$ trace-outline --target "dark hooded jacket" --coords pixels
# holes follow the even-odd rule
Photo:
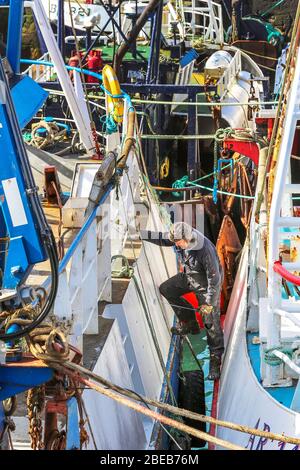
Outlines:
[[[141,232],[142,239],[161,246],[175,246],[176,252],[183,267],[192,291],[197,295],[204,296],[207,304],[215,306],[219,304],[220,295],[223,278],[223,270],[215,247],[213,243],[199,231],[193,229],[193,237],[187,248],[183,250],[177,247],[169,238],[168,233],[154,232],[143,230]]]

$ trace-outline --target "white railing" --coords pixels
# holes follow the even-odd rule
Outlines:
[[[181,40],[187,39],[187,35],[191,34],[203,37],[204,41],[209,41],[218,44],[223,44],[224,40],[224,34],[222,14],[222,9],[220,5],[210,0],[199,0],[202,6],[196,6],[195,0],[192,0],[192,7],[183,6],[183,2],[179,2],[180,5],[175,6],[169,1],[163,11],[162,24],[162,30],[164,34],[169,34],[172,30],[172,22],[176,21]],[[126,34],[131,27],[131,22],[123,11],[129,11],[128,7],[132,4],[132,11],[135,11],[135,2],[125,2],[122,4],[123,10],[122,31]],[[150,34],[150,23],[147,23],[144,27],[140,34],[145,40]],[[145,6],[146,8],[148,2],[142,1],[138,1],[138,13],[140,13]],[[119,37],[118,42],[123,41]]]
[[[218,89],[218,93],[220,97],[221,101],[223,99],[232,85],[232,84],[236,79],[241,71],[241,51],[237,50],[228,67],[225,71],[220,79],[217,84]]]
[[[222,10],[221,5],[209,0],[201,0],[201,6],[196,6],[195,0],[192,0],[192,7],[184,7],[179,10],[181,11],[176,11],[173,5],[169,1],[168,5],[169,13],[167,22],[169,29],[171,26],[171,21],[178,21],[178,28],[183,40],[187,34],[191,33],[194,35],[201,35],[205,41],[213,42],[219,44],[223,44],[224,40],[224,34],[222,14]]]
[[[110,225],[110,191],[109,189],[102,199],[101,205],[92,213],[79,232],[59,265],[59,276],[58,291],[54,307],[54,313],[58,321],[66,322],[71,327],[70,334],[70,342],[81,350],[83,334],[98,334],[98,302],[102,300],[111,301],[111,269],[110,262],[111,256],[110,233],[107,229]],[[43,286],[48,288],[50,281],[49,277]]]
[[[297,329],[296,324],[289,313],[294,312],[300,314],[300,303],[292,300],[285,301],[282,297],[282,278],[279,273],[274,271],[275,264],[280,258],[280,246],[282,238],[282,232],[289,231],[290,227],[294,227],[293,236],[299,236],[300,217],[293,217],[291,198],[291,193],[300,194],[300,189],[298,185],[291,185],[291,155],[297,123],[300,118],[300,107],[299,103],[300,89],[300,49],[298,48],[296,60],[296,66],[294,70],[294,76],[289,90],[284,91],[287,95],[287,101],[285,118],[282,124],[282,136],[278,153],[275,178],[274,182],[269,222],[268,259],[268,315],[267,348],[279,348],[282,344],[282,333],[281,329],[282,317],[278,312],[286,312],[285,316],[295,324],[295,329]],[[266,367],[266,374],[265,385],[272,385],[280,382],[279,371],[279,367]],[[293,272],[297,263],[290,262],[288,265]],[[299,331],[295,336],[299,337]]]
[[[76,236],[59,265],[59,280],[58,291],[54,307],[54,313],[57,320],[70,324],[70,343],[82,350],[83,334],[98,334],[98,304],[100,300],[111,301],[111,259],[112,255],[121,253],[127,234],[127,224],[124,218],[124,210],[128,219],[139,196],[139,179],[138,162],[131,151],[128,158],[128,179],[125,173],[120,182],[119,197],[115,196],[117,192],[109,187],[99,203],[98,207],[94,209]],[[121,140],[125,141],[127,126],[128,103],[124,104],[123,137],[117,132],[107,138],[107,153],[120,148]],[[50,281],[49,277],[43,286],[48,288]],[[133,193],[127,188],[129,179]]]
[[[179,86],[185,85],[189,84],[191,79],[194,66],[195,60],[194,60],[182,68],[180,65],[178,72],[176,76],[176,80],[175,84]],[[175,103],[178,102],[184,102],[188,98],[188,94],[178,94],[176,92],[173,96],[173,100]],[[177,107],[177,105],[172,105],[171,108],[171,113],[173,113]]]
[[[51,77],[53,73],[53,67],[47,66],[49,65],[37,64],[31,64],[22,74],[27,75],[37,82],[47,82],[51,81]],[[51,62],[51,58],[49,53],[48,52],[39,58],[39,61],[47,62]]]

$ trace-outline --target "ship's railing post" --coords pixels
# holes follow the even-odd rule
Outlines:
[[[140,200],[139,189],[139,173],[138,160],[135,155],[135,150],[131,150],[128,157],[127,169],[125,169],[125,173],[119,182],[118,198],[116,192],[112,192],[111,203],[111,222],[112,244],[112,255],[117,255],[121,254],[129,231],[131,234],[135,233],[136,217],[136,204],[139,204]],[[128,117],[129,109],[131,105],[128,100],[124,100],[124,105],[122,129],[122,142],[124,143],[127,135]],[[139,207],[139,212],[143,212],[145,208],[141,204]],[[129,180],[130,184],[131,188],[129,186]]]
[[[218,85],[218,93],[220,97],[221,101],[222,100],[230,88],[231,85],[233,81],[237,79],[238,74],[241,70],[241,52],[238,50],[236,50],[235,54],[231,61],[229,65],[218,82],[217,87]]]
[[[32,64],[21,74],[26,75],[35,80],[37,82],[41,81],[42,82],[51,80],[52,68],[51,66],[42,64],[36,65]],[[50,61],[50,57],[48,52],[44,54],[38,60],[42,62],[46,62]]]
[[[63,322],[70,329],[70,343],[77,347],[82,349],[83,334],[98,334],[98,302],[102,300],[111,301],[111,261],[110,202],[111,186],[101,199],[100,204],[90,215],[71,244],[59,265],[59,276],[58,291],[54,307],[54,314],[58,322]],[[47,278],[43,286],[48,290],[52,279]]]
[[[220,44],[223,44],[224,40],[224,36],[222,14],[222,10],[220,5],[210,0],[200,0],[203,5],[195,7],[195,0],[192,0],[192,4],[191,7],[184,7],[182,14],[182,24],[183,28],[179,27],[180,34],[185,37],[187,30],[187,26],[191,30],[193,35],[197,32],[202,34],[204,39],[210,41]],[[168,22],[170,27],[170,21],[176,19],[176,12],[170,1],[168,4],[169,10]]]
[[[288,180],[290,169],[291,156],[297,122],[300,118],[299,105],[300,65],[300,50],[298,48],[296,64],[293,80],[288,95],[285,117],[283,124],[284,128],[281,140],[277,159],[275,179],[274,181],[269,221],[268,242],[268,316],[267,347],[271,349],[281,347],[282,343],[281,338],[281,317],[275,312],[283,309],[282,288],[282,279],[280,275],[274,271],[274,263],[280,259],[280,233],[291,226],[295,227],[299,227],[299,223],[292,213],[289,217],[283,217],[282,209],[285,199],[285,195],[289,190],[290,185]],[[272,385],[280,383],[280,366],[266,366],[266,385]]]

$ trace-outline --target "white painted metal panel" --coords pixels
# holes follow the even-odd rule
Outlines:
[[[176,258],[173,248],[164,248],[145,242],[143,247],[134,272],[142,295],[145,300],[147,310],[151,320],[164,364],[166,364],[171,337],[170,332],[174,315],[173,310],[166,300],[159,294],[159,285],[177,272]],[[141,375],[144,388],[147,396],[159,398],[163,377],[163,371],[147,317],[146,313],[139,296],[134,280],[131,280],[123,301],[123,306]],[[149,195],[150,214],[146,229],[165,232],[168,227],[161,222],[157,207]]]
[[[7,205],[10,213],[12,224],[15,228],[16,227],[24,225],[27,225],[28,223],[25,211],[20,192],[18,184],[16,178],[9,178],[11,179],[2,180],[2,184]]]
[[[74,197],[83,198],[88,198],[91,190],[95,175],[100,166],[100,163],[78,163],[76,166],[72,186],[71,197],[76,198]]]
[[[112,300],[111,293],[112,295],[111,263],[111,226],[110,222],[111,218],[110,213],[112,195],[109,195],[106,200],[105,203],[100,206],[97,212],[97,267],[96,265],[97,273],[97,301],[103,300],[108,301]]]
[[[83,241],[83,268],[82,289],[84,293],[83,311],[84,325],[84,333],[89,334],[98,334],[98,292],[97,287],[98,283],[97,276],[97,229],[96,220],[94,220]]]
[[[139,179],[139,171],[137,158],[135,157],[133,151],[129,155],[127,162],[128,168],[128,173],[124,173],[120,181],[120,185],[118,193],[114,190],[111,197],[111,223],[110,230],[112,246],[112,256],[115,255],[121,254],[127,234],[127,230],[129,229],[130,235],[136,233],[136,221],[135,217],[138,210],[139,211],[148,214],[147,208],[142,204],[140,204]],[[131,187],[128,185],[130,180]]]
[[[84,401],[93,431],[98,450],[117,450],[144,449],[146,446],[146,440],[142,422],[142,417],[134,411],[92,390],[85,390],[83,394]],[[133,386],[119,328],[116,319],[113,325],[93,372],[124,388],[133,389]],[[91,437],[87,448],[93,449],[93,442]]]

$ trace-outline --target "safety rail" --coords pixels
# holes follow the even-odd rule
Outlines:
[[[100,299],[109,301],[111,293],[110,245],[109,232],[104,233],[103,227],[109,226],[110,204],[110,194],[112,187],[110,186],[101,199],[98,206],[94,210],[84,224],[73,241],[66,254],[60,263],[58,272],[59,276],[58,290],[54,308],[54,314],[58,320],[67,322],[71,327],[71,343],[77,347],[82,347],[82,334],[98,334],[98,303]],[[48,277],[42,286],[48,290],[51,281]]]
[[[278,273],[282,278],[289,282],[290,282],[295,285],[300,286],[300,276],[295,275],[287,270],[282,264],[281,261],[276,261],[273,266],[273,268],[274,272]]]
[[[196,6],[195,0],[192,0],[192,5],[189,7],[184,6],[179,13],[169,1],[168,6],[169,13],[167,22],[170,29],[171,25],[171,21],[179,21],[178,28],[183,40],[188,33],[192,32],[193,35],[201,35],[205,41],[213,42],[219,44],[223,44],[224,40],[224,34],[222,14],[222,6],[210,0],[199,0],[198,3],[201,2],[201,6]]]
[[[299,103],[300,89],[300,75],[299,22],[295,21],[287,63],[294,65],[286,67],[285,82],[281,91],[279,108],[275,123],[276,132],[270,146],[274,151],[268,155],[273,159],[269,162],[272,169],[269,177],[267,201],[269,205],[269,213],[267,247],[268,258],[267,301],[267,316],[266,343],[269,350],[276,349],[284,345],[287,339],[282,326],[282,318],[289,320],[294,324],[294,344],[297,344],[299,335],[299,321],[296,317],[300,311],[300,303],[290,295],[288,300],[284,299],[282,287],[282,278],[296,285],[300,285],[298,277],[285,269],[296,270],[297,264],[297,257],[291,256],[291,262],[285,264],[278,261],[280,257],[282,240],[286,238],[287,232],[294,227],[293,236],[299,236],[299,217],[294,217],[292,195],[300,193],[300,186],[293,184],[291,167],[293,143],[298,122],[300,118],[300,107]],[[263,384],[267,387],[278,386],[288,386],[291,382],[290,374],[280,367],[266,364],[263,380]],[[299,20],[300,8],[297,9],[297,16]],[[264,315],[265,311],[260,310],[260,315]],[[289,340],[293,339],[290,334]]]
[[[119,182],[117,191],[113,190],[113,185],[109,183],[104,194],[87,218],[60,263],[58,273],[59,277],[58,290],[54,308],[55,317],[60,321],[67,322],[71,328],[70,337],[71,343],[82,350],[83,334],[98,334],[98,304],[100,300],[111,301],[111,256],[121,252],[127,236],[128,224],[124,218],[123,212],[126,212],[128,218],[134,208],[134,203],[139,197],[135,194],[139,189],[139,175],[137,159],[133,158],[133,153],[131,149],[128,158],[128,174],[133,190],[133,194],[128,188],[128,178],[122,177]],[[129,132],[129,110],[133,106],[124,98],[122,136],[117,129],[112,135],[107,135],[106,148],[107,155],[111,154],[116,148],[120,148],[121,142],[125,142]],[[46,278],[43,287],[48,289],[50,285],[50,278]],[[118,191],[123,194],[122,205],[118,195]],[[122,155],[126,152],[123,145]]]
[[[27,75],[31,78],[37,82],[50,82],[53,74],[53,66],[50,66],[47,64],[51,59],[49,52],[47,52],[38,59],[40,63],[36,64],[31,64],[23,73],[23,75]],[[45,61],[45,65],[41,63]]]
[[[217,84],[218,89],[218,93],[220,97],[220,100],[222,100],[228,92],[233,82],[238,76],[238,75],[241,71],[242,66],[241,57],[241,51],[237,50],[230,63],[228,67],[225,71],[222,76],[219,80]]]

